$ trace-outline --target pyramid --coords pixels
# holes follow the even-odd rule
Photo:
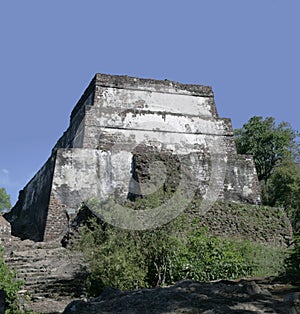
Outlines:
[[[12,234],[21,238],[37,241],[47,241],[60,238],[66,233],[73,218],[77,213],[82,203],[92,199],[103,199],[113,198],[122,201],[153,194],[158,190],[173,194],[181,191],[190,202],[194,196],[198,196],[209,202],[224,200],[256,204],[260,202],[259,184],[252,156],[237,155],[233,134],[231,119],[218,117],[212,88],[208,86],[185,84],[164,80],[158,80],[102,74],[96,74],[71,113],[69,126],[52,150],[51,156],[20,193],[17,203],[5,217],[11,224]]]

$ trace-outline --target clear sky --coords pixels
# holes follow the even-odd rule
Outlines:
[[[289,121],[294,129],[300,130],[299,78],[300,74],[300,0],[118,0],[53,0],[49,1],[33,0],[1,0],[0,5],[0,28],[1,38],[0,61],[1,117],[0,126],[1,142],[0,165],[0,187],[5,187],[12,199],[12,204],[16,201],[18,193],[48,158],[52,148],[68,125],[70,112],[96,72],[112,74],[119,74],[158,79],[166,79],[187,83],[211,85],[214,90],[218,112],[221,117],[231,117],[234,128],[241,127],[253,115],[272,116],[278,121]]]

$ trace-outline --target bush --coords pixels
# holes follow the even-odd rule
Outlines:
[[[281,266],[277,263],[282,256],[277,254],[277,250],[267,250],[265,246],[244,241],[230,240],[210,235],[203,229],[198,229],[194,226],[197,222],[192,222],[188,214],[183,214],[168,224],[154,230],[140,231],[121,230],[106,224],[100,224],[95,222],[89,223],[89,228],[85,227],[81,230],[81,237],[76,247],[82,251],[90,267],[91,272],[88,283],[88,290],[91,295],[98,295],[105,286],[111,286],[122,289],[134,289],[142,287],[153,287],[161,285],[170,284],[183,279],[191,279],[201,281],[206,281],[220,279],[230,279],[258,274],[261,270],[275,275]]]
[[[253,265],[247,262],[247,261],[241,252],[237,242],[226,239],[222,239],[215,236],[209,235],[203,230],[193,230],[187,237],[186,241],[178,247],[171,260],[172,265],[171,269],[173,282],[184,279],[191,279],[201,281],[206,281],[220,279],[231,279],[248,275],[251,275],[253,271]]]
[[[123,230],[102,222],[100,218],[90,221],[81,228],[81,236],[76,244],[77,248],[82,251],[89,265],[91,273],[88,282],[88,290],[91,295],[97,295],[106,286],[111,286],[122,289],[134,289],[142,287],[152,287],[171,284],[178,280],[189,279],[201,281],[207,281],[219,279],[230,279],[248,276],[275,276],[283,270],[286,250],[277,247],[273,247],[244,240],[228,239],[211,235],[203,228],[199,228],[201,218],[197,217],[197,209],[201,200],[197,200],[193,203],[195,208],[190,208],[172,221],[156,229],[143,231]],[[162,193],[146,198],[139,198],[134,202],[129,202],[125,205],[137,210],[155,207],[164,201],[166,194]],[[109,203],[105,203],[109,210]],[[82,209],[89,211],[88,207]]]
[[[80,246],[84,253],[85,257],[89,263],[91,274],[89,278],[88,287],[91,294],[96,294],[102,290],[105,286],[110,286],[117,287],[121,289],[133,289],[145,285],[144,279],[146,275],[146,272],[141,253],[134,240],[129,233],[109,227],[105,228],[105,232],[100,225],[93,224],[93,231],[86,229],[84,230],[83,235],[80,241]]]
[[[272,276],[276,276],[284,270],[285,266],[285,259],[288,254],[288,250],[286,248],[267,245],[265,244],[252,242],[244,240],[239,242],[240,251],[243,256],[247,262],[252,268],[252,276],[266,276],[264,277]]]
[[[111,286],[122,289],[133,289],[143,287],[151,287],[164,284],[169,282],[169,258],[180,241],[174,235],[175,229],[179,224],[184,225],[182,216],[169,224],[157,229],[142,232],[118,229],[109,225],[104,224],[99,224],[95,221],[89,223],[89,227],[82,227],[80,241],[74,246],[84,253],[85,258],[88,262],[91,273],[88,283],[89,292],[93,295],[97,294],[106,286]]]
[[[15,314],[20,313],[20,312],[18,304],[18,294],[17,294],[21,287],[22,287],[23,283],[22,281],[16,279],[16,273],[10,270],[8,266],[4,263],[3,254],[3,250],[4,249],[0,248],[0,289],[2,289],[6,292],[6,296],[7,308],[5,312],[7,314]]]

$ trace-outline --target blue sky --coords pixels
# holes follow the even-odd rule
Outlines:
[[[0,129],[1,139],[0,168],[0,187],[5,187],[14,203],[20,190],[49,157],[52,148],[68,125],[70,112],[95,73],[123,74],[147,78],[175,80],[184,83],[211,85],[214,89],[218,112],[221,117],[230,117],[235,128],[240,127],[253,115],[272,116],[278,121],[289,121],[294,129],[300,130],[299,82],[300,70],[300,18],[300,0],[153,0],[149,1],[137,0],[82,0],[46,1],[36,0],[0,1],[0,31],[1,35],[0,66],[1,113]]]

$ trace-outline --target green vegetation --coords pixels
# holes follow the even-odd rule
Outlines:
[[[248,264],[252,265],[252,270],[251,276],[261,276],[263,277],[276,276],[283,272],[284,272],[286,264],[285,263],[285,259],[288,255],[288,250],[281,247],[277,247],[259,243],[252,242],[244,240],[240,242],[240,248],[242,256],[244,257]]]
[[[0,248],[0,289],[3,289],[6,293],[7,308],[5,312],[5,314],[17,314],[22,312],[19,310],[18,299],[18,292],[21,288],[23,284],[23,282],[19,280],[16,279],[16,273],[10,270],[8,266],[4,263],[3,256],[3,250],[4,249]]]
[[[253,271],[253,265],[248,264],[241,252],[239,245],[235,242],[227,239],[222,239],[208,234],[202,230],[197,230],[197,229],[190,232],[183,243],[178,247],[178,251],[171,258],[172,271],[173,275],[172,278],[174,282],[183,279],[191,279],[201,281],[206,281],[224,278],[228,279],[251,275]]]
[[[229,279],[247,276],[275,276],[285,271],[299,274],[300,240],[296,237],[294,248],[290,250],[238,239],[214,236],[198,226],[201,216],[196,213],[202,200],[194,200],[186,212],[169,223],[154,230],[136,231],[118,229],[107,224],[98,224],[94,221],[81,230],[81,237],[76,247],[83,252],[91,271],[89,279],[89,294],[98,294],[106,285],[122,289],[134,289],[142,287],[152,287],[171,284],[176,281],[186,279],[205,281],[220,279]],[[220,215],[209,215],[214,223],[225,223],[233,224],[236,218],[252,233],[265,239],[263,232],[281,232],[285,222],[281,219],[284,214],[283,207],[289,214],[296,229],[300,214],[300,152],[297,140],[299,134],[286,123],[276,124],[274,118],[253,117],[240,129],[234,131],[238,153],[253,155],[262,190],[264,206],[252,206],[235,204],[227,205],[215,203]],[[161,189],[144,198],[138,198],[133,202],[126,202],[126,206],[136,210],[155,208],[166,202],[172,195],[172,191],[165,191]],[[222,213],[232,212],[230,218],[222,216]],[[109,201],[106,210],[110,212]],[[258,228],[263,224],[262,232]],[[268,206],[281,207],[276,209]]]
[[[283,207],[287,212],[294,228],[296,231],[300,215],[300,152],[299,143],[297,139],[299,136],[299,132],[293,130],[289,124],[285,122],[280,123],[277,125],[274,118],[270,117],[264,119],[261,117],[254,116],[240,129],[236,129],[234,133],[238,153],[243,154],[249,154],[253,155],[254,160],[257,172],[261,185],[263,201],[264,205]]]
[[[281,248],[268,246],[247,241],[222,238],[211,235],[203,228],[199,228],[199,219],[189,213],[184,213],[168,224],[154,230],[141,231],[121,230],[106,224],[100,224],[93,221],[81,229],[81,236],[75,247],[83,252],[91,272],[88,283],[88,288],[90,295],[96,295],[106,286],[111,286],[122,289],[134,289],[142,287],[152,287],[171,284],[178,280],[187,279],[206,281],[220,279],[229,279],[247,276],[264,275],[275,275],[283,270],[284,264],[285,250]],[[144,206],[142,198],[139,202],[142,209]],[[149,200],[144,201],[148,204]]]
[[[5,188],[0,188],[0,212],[2,212],[2,211],[10,209],[11,207],[10,197],[6,192]]]
[[[292,130],[289,124],[285,122],[276,125],[274,118],[268,117],[264,121],[262,117],[254,116],[240,129],[236,129],[234,132],[237,149],[239,154],[249,154],[253,155],[259,180],[266,182],[268,181],[278,163],[287,158],[295,158],[299,157],[299,146],[296,141],[297,136],[299,135],[297,131]]]
[[[300,279],[300,201],[300,151],[298,137],[299,139],[299,132],[292,129],[288,123],[284,122],[276,125],[274,118],[269,117],[264,120],[260,117],[254,116],[240,129],[235,130],[235,137],[238,153],[243,154],[251,154],[253,155],[259,180],[261,184],[263,203],[270,206],[282,207],[288,214],[294,230],[294,245],[291,250],[291,254],[286,258],[286,272],[296,278]]]
[[[295,231],[300,226],[296,226],[300,223],[300,166],[291,159],[285,159],[276,167],[272,175],[269,180],[268,185],[268,196],[270,205],[273,206],[283,207],[288,213]]]

